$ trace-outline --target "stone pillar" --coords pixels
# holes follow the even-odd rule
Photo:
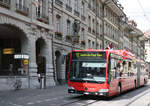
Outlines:
[[[35,46],[36,43],[35,36],[33,35],[29,37],[28,42],[28,47],[27,52],[29,55],[30,56],[29,61],[29,72],[28,75],[29,73],[28,81],[29,79],[28,83],[29,81],[29,87],[32,88],[38,88],[39,86],[39,84],[37,76],[37,71],[36,56],[36,44]]]
[[[61,54],[62,53],[61,57],[60,61],[61,59],[61,65],[60,76],[61,82],[62,84],[66,83],[65,76],[65,70],[66,72],[65,67],[65,56],[63,48],[62,50]]]
[[[54,76],[53,62],[52,57],[52,50],[51,37],[50,39],[49,35],[47,35],[48,37],[44,39],[45,42],[40,51],[41,55],[46,58],[46,72],[44,76],[44,82],[43,80],[44,83],[42,89],[44,87],[45,88],[49,86],[54,86],[55,85]]]
[[[61,82],[62,84],[66,83],[65,74],[65,64],[61,64],[61,68],[60,73]]]
[[[46,86],[54,86],[55,85],[54,76],[53,60],[52,57],[52,46],[51,39],[47,39],[44,52],[44,56],[46,57]]]

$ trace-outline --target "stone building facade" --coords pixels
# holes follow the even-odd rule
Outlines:
[[[38,65],[37,63],[41,60],[37,59],[40,57],[43,58],[43,69],[42,73],[44,77],[43,79],[45,83],[44,83],[43,87],[46,87],[48,85],[55,85],[55,84],[53,76],[52,51],[52,35],[53,33],[52,20],[51,12],[49,12],[50,2],[46,0],[42,2],[39,8],[37,7],[37,3],[33,0],[1,0],[0,3],[0,34],[1,32],[0,39],[1,40],[0,47],[0,79],[1,87],[0,89],[12,89],[11,85],[13,80],[14,80],[14,76],[21,78],[22,82],[22,88],[35,88],[39,87],[39,83],[37,79]],[[23,62],[25,61],[22,59],[19,60],[15,60],[14,55],[16,54],[21,55],[25,54],[29,56],[29,65],[25,66]],[[11,63],[11,67],[10,69],[10,65]]]
[[[40,84],[38,81],[37,74],[41,73],[42,77],[42,87],[53,86],[57,84],[62,84],[66,83],[67,76],[67,72],[65,70],[65,58],[68,53],[72,50],[77,49],[103,49],[112,42],[114,49],[129,49],[133,50],[132,45],[137,46],[137,42],[131,42],[134,37],[129,36],[131,33],[127,18],[123,11],[123,7],[115,0],[51,0],[1,0],[0,3],[0,53],[0,84],[2,85],[0,89],[6,89],[4,88],[12,89],[9,85],[14,78],[16,76],[22,79],[23,88],[38,88]],[[14,56],[15,54],[24,55],[24,54],[29,56],[29,64],[25,66],[25,59],[15,62]],[[138,34],[140,36],[138,29],[134,28]],[[139,53],[140,49],[139,49],[134,53]],[[12,66],[9,64],[13,64],[13,68],[9,66]],[[140,44],[137,48],[141,48]],[[6,52],[3,51],[10,51]],[[126,41],[126,43],[123,42]]]

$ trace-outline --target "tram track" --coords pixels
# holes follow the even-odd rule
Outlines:
[[[132,100],[128,102],[125,106],[130,106],[130,105],[138,100],[143,97],[150,92],[150,89],[137,96]],[[150,103],[147,105],[150,106]]]
[[[85,101],[86,103],[87,101],[88,100],[78,99],[80,100],[76,100],[66,103],[59,105],[62,106],[66,106],[78,103],[81,103]],[[88,104],[85,103],[81,106],[87,106],[87,105],[92,103],[96,101],[95,99],[93,102],[88,103]]]
[[[84,100],[77,100],[75,101],[64,104],[60,105],[61,106],[65,106],[70,105],[76,103],[82,104],[82,106],[87,106],[93,104],[100,101],[95,100],[89,103],[79,103],[83,101]],[[87,102],[86,100],[85,102]]]
[[[150,89],[149,91],[144,93],[145,94],[139,95],[139,96],[135,98],[127,104],[124,106],[129,106],[136,101],[141,98],[146,94],[150,92]]]
[[[93,105],[97,103],[100,105],[108,104],[106,105],[111,106],[111,105],[114,106],[114,104],[119,103],[118,105],[119,106],[120,106],[119,104],[121,104],[121,106],[134,106],[132,105],[135,104],[137,102],[147,94],[150,92],[150,89],[147,88],[150,88],[149,84],[148,86],[143,88],[139,88],[136,90],[134,90],[130,92],[130,91],[119,96],[110,98],[111,99],[107,98],[102,98],[100,97],[94,98],[94,95],[92,98],[91,96],[83,97],[85,96],[77,97],[79,100],[69,101],[71,102],[65,103],[59,106],[89,106]],[[125,102],[127,103],[124,102],[124,105],[122,104],[121,103],[120,99],[125,100],[127,101]],[[150,106],[150,103],[149,103],[145,106]],[[126,99],[127,97],[130,97],[130,99],[128,98],[127,100]],[[117,106],[116,104],[115,106]],[[108,101],[110,102],[107,102]]]
[[[69,106],[75,104],[75,105],[78,104],[82,104],[82,106],[87,106],[94,103],[101,101],[100,99],[95,99],[97,100],[91,99],[89,99],[83,96],[79,97],[80,99],[79,100],[75,100],[67,103],[62,104],[59,106]],[[87,101],[88,103],[86,103]],[[89,102],[89,101],[90,101],[91,102]]]
[[[82,106],[88,106],[98,102],[101,104],[101,103],[106,102],[107,99],[104,99],[100,97],[100,98],[95,99],[97,100],[91,99],[83,99],[85,100],[81,99],[77,100],[66,103],[65,103],[59,106],[69,106],[74,104],[74,105],[78,104],[82,104]],[[150,90],[147,90],[147,91],[135,97],[130,101],[128,101],[128,103],[123,106],[129,106],[133,103],[137,101],[137,100],[141,98],[145,95],[150,92]],[[113,104],[114,102],[112,98],[112,102],[110,99],[109,104]],[[86,104],[87,100],[93,100],[91,102],[87,103]],[[150,103],[147,105],[150,106]],[[123,95],[124,95],[124,94],[123,93]],[[119,97],[120,99],[120,96]],[[118,97],[117,96],[117,98],[118,98]],[[104,101],[103,102],[103,100],[104,100]],[[84,102],[86,103],[83,103]]]

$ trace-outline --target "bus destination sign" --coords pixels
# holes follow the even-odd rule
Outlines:
[[[104,52],[73,52],[72,55],[72,59],[106,59],[106,53]]]

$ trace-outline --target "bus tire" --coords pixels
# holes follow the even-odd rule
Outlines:
[[[144,78],[144,84],[146,84],[146,80]]]
[[[134,87],[136,88],[137,87],[136,84],[136,79],[134,82]]]
[[[117,89],[118,93],[119,96],[121,93],[121,85],[119,84]]]

